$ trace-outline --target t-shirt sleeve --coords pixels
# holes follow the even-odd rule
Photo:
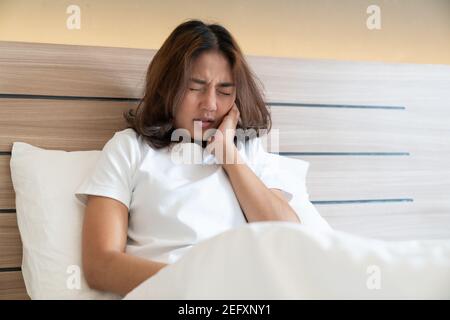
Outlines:
[[[113,137],[105,144],[93,169],[84,179],[75,192],[76,198],[86,205],[87,200],[87,195],[95,195],[108,197],[118,200],[130,209],[130,204],[133,187],[133,177],[139,156],[139,147],[136,140],[132,135],[134,132],[130,135],[130,131],[121,131],[115,133]]]
[[[291,201],[293,197],[294,191],[290,189],[288,185],[283,182],[282,173],[280,166],[281,164],[279,155],[270,153],[264,149],[262,140],[259,136],[250,140],[249,144],[249,156],[250,164],[255,173],[266,186],[268,188],[272,189],[272,188],[281,190],[288,201]]]

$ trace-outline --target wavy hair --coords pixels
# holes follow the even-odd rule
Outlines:
[[[170,145],[172,133],[175,129],[173,123],[175,111],[182,101],[184,94],[187,89],[190,72],[194,61],[201,53],[215,50],[223,54],[230,64],[232,73],[236,86],[236,104],[240,112],[241,121],[236,128],[241,130],[254,129],[258,133],[260,129],[271,130],[272,122],[270,113],[264,100],[262,83],[254,74],[246,62],[241,50],[229,31],[219,24],[207,24],[198,20],[188,20],[175,28],[154,56],[148,68],[144,95],[135,109],[130,109],[123,114],[127,123],[127,128],[133,128],[152,148],[159,149]]]

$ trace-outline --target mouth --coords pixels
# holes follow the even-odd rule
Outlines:
[[[201,123],[202,130],[203,129],[211,128],[213,126],[214,122],[212,119],[194,119],[194,123],[198,121],[198,122],[202,122]]]

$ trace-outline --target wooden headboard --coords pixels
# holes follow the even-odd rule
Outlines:
[[[271,108],[275,128],[280,129],[280,149],[282,154],[303,159],[311,163],[307,179],[307,185],[311,200],[321,214],[334,228],[365,236],[393,240],[450,238],[450,66],[332,61],[249,56],[248,61],[264,84],[267,103]],[[15,196],[11,180],[9,163],[13,141],[22,141],[44,148],[68,150],[100,150],[115,132],[125,128],[122,112],[136,105],[142,93],[147,67],[155,51],[151,50],[10,42],[0,42],[0,298],[27,298],[21,274],[22,251],[15,210]]]

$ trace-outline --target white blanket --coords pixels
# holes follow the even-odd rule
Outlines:
[[[336,231],[317,231],[299,224],[284,222],[262,222],[249,224],[223,233],[200,243],[175,263],[166,267],[131,291],[124,299],[450,299],[450,240],[414,241],[390,242],[359,237]]]

